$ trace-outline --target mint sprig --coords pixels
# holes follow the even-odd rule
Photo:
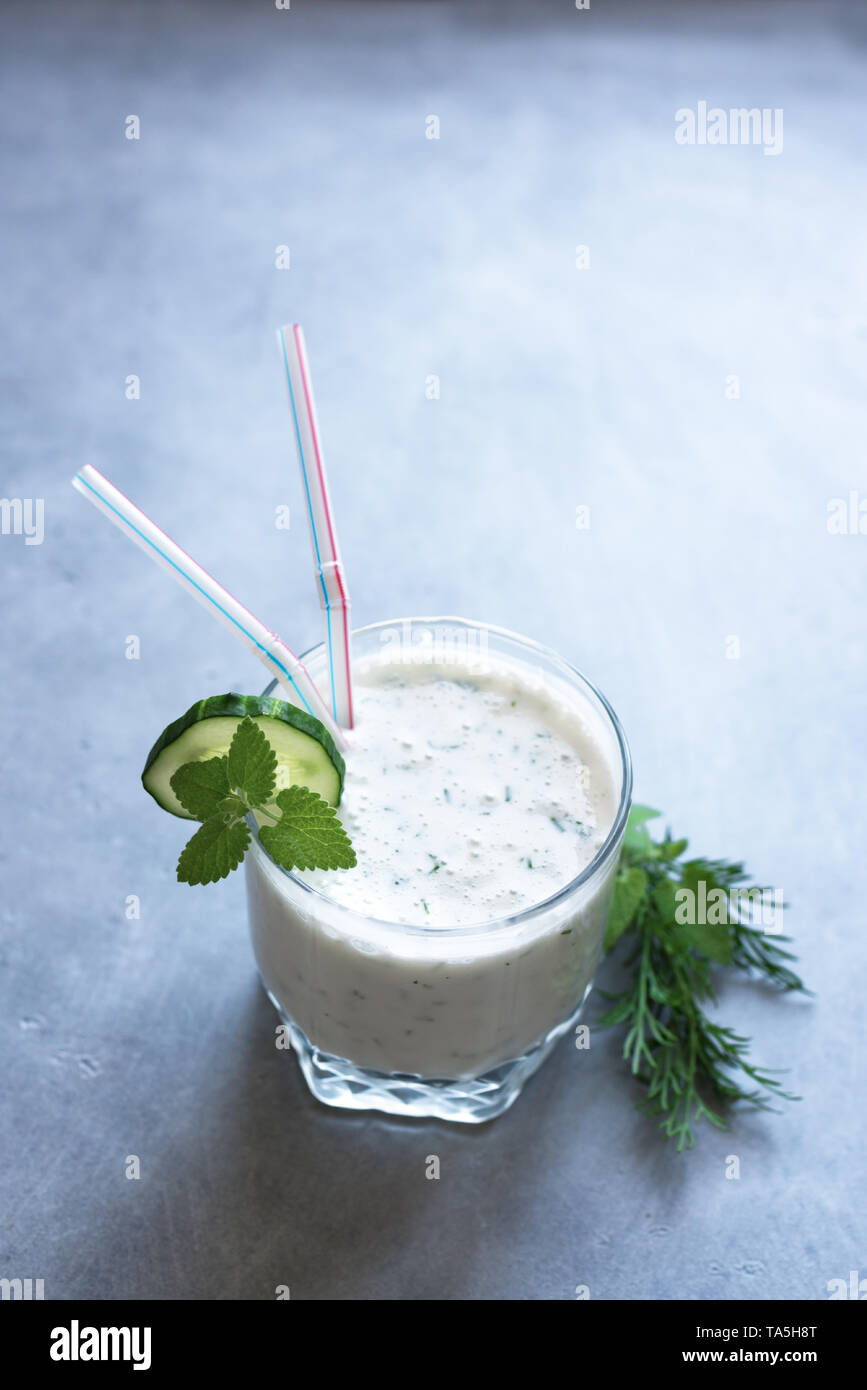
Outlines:
[[[229,794],[228,759],[224,756],[181,765],[170,780],[172,788],[186,810],[198,820],[206,820],[215,813],[221,801]]]
[[[219,881],[242,863],[252,838],[246,817],[253,811],[270,823],[260,826],[258,838],[273,860],[286,869],[332,869],[353,867],[357,861],[350,841],[332,806],[309,788],[293,785],[275,794],[277,757],[262,729],[248,716],[239,723],[226,756],[181,765],[170,779],[172,789],[188,814],[203,823],[183,849],[177,865],[177,880],[193,885]]]
[[[264,732],[248,715],[240,723],[229,747],[227,763],[228,782],[231,789],[237,789],[245,794],[251,806],[260,807],[270,801],[275,790],[277,757]]]

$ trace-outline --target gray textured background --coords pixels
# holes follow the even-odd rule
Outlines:
[[[45,498],[44,544],[3,535],[2,1150],[0,1157],[0,1274],[45,1279],[47,1297],[272,1298],[277,1283],[306,1299],[569,1299],[585,1283],[594,1298],[825,1298],[827,1280],[866,1270],[862,1014],[867,954],[855,845],[863,858],[865,537],[828,534],[827,500],[867,486],[864,450],[865,13],[854,6],[787,3],[711,6],[400,4],[207,4],[7,4],[3,29],[4,495]],[[320,628],[274,328],[292,316],[304,322],[358,623],[408,612],[459,612],[521,630],[563,651],[607,691],[632,738],[639,798],[662,807],[698,851],[744,858],[793,903],[789,926],[818,1002],[776,1001],[748,983],[725,986],[722,1008],[805,1098],[779,1117],[746,1115],[679,1158],[631,1106],[637,1095],[608,1034],[581,1055],[564,1042],[509,1115],[480,1130],[349,1116],[319,1107],[272,1040],[275,1018],[254,976],[240,879],[203,891],[173,883],[180,828],[145,799],[137,782],[145,751],[162,726],[203,693],[262,685],[260,666],[68,487],[75,467],[93,461],[298,649],[318,640]],[[699,102],[784,108],[784,152],[675,145],[674,111]],[[279,503],[295,509],[291,532],[273,526]],[[125,1155],[141,1156],[142,1181],[124,1179]],[[741,1156],[741,1181],[724,1180],[725,1155]],[[125,116],[141,117],[141,141],[124,139]],[[275,246],[291,246],[291,270],[274,269]],[[141,376],[141,400],[124,399],[127,374]],[[441,376],[441,400],[424,399],[427,374]],[[126,895],[141,896],[141,920],[125,920]],[[429,1153],[441,1156],[441,1181],[424,1179]],[[423,138],[428,114],[440,116],[440,141]],[[576,244],[590,246],[590,269],[575,270]],[[141,660],[124,659],[129,634],[140,636]],[[591,506],[591,530],[574,528],[580,504]],[[740,377],[741,400],[724,398],[728,375]]]

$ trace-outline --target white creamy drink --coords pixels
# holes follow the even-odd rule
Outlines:
[[[489,660],[487,673],[470,666],[383,665],[358,686],[358,728],[347,756],[347,776],[339,814],[356,851],[359,866],[351,872],[316,871],[300,877],[344,906],[388,921],[419,926],[463,926],[509,916],[542,900],[570,882],[590,863],[612,825],[617,806],[611,771],[574,711],[528,686],[515,669]]]
[[[616,846],[600,871],[569,893],[562,892],[589,866],[606,842],[621,808],[622,772],[600,712],[562,681],[497,652],[474,659],[410,663],[381,654],[359,665],[355,682],[357,725],[351,736],[340,816],[359,859],[354,870],[287,875],[255,843],[246,863],[252,936],[260,973],[279,1008],[319,1052],[380,1072],[446,1079],[474,1078],[525,1054],[575,1017],[597,966],[616,865]]]

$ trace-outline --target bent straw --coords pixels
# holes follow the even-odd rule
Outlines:
[[[346,747],[346,740],[333,721],[309,672],[282,640],[269,630],[95,468],[86,465],[72,480],[73,486],[86,497],[225,625],[230,628],[263,663],[291,696],[293,703],[298,703],[327,727],[340,748]]]
[[[292,324],[278,330],[287,382],[295,436],[305,493],[315,565],[315,578],[321,605],[324,611],[331,681],[331,699],[334,718],[341,725],[352,728],[354,723],[350,647],[350,596],[343,570],[336,527],[331,505],[303,333],[300,325]]]

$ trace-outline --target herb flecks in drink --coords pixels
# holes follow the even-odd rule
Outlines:
[[[284,869],[339,869],[355,867],[356,855],[332,804],[316,791],[295,781],[295,776],[308,774],[338,799],[344,766],[319,722],[277,701],[231,695],[201,702],[165,731],[152,751],[143,775],[146,787],[165,810],[202,823],[179,856],[177,880],[190,884],[207,884],[224,878],[242,862],[251,843],[248,815],[257,821],[259,840],[272,859]],[[279,737],[276,750],[262,724]],[[333,779],[325,774],[322,763],[332,764]],[[200,755],[180,762],[184,750]]]
[[[702,1118],[721,1130],[728,1127],[725,1110],[737,1100],[768,1110],[774,1099],[796,1100],[772,1073],[749,1061],[750,1040],[709,1018],[703,1005],[717,1002],[711,968],[724,965],[760,977],[783,991],[810,993],[787,963],[796,958],[779,944],[790,938],[766,933],[735,912],[719,924],[678,922],[679,895],[685,890],[694,894],[703,881],[706,901],[716,889],[728,900],[733,892],[745,892],[748,877],[742,864],[700,858],[683,861],[687,840],[652,839],[645,823],[660,813],[637,805],[630,815],[605,938],[606,952],[622,939],[628,940],[631,981],[618,995],[606,995],[612,1006],[597,1022],[598,1026],[626,1025],[623,1056],[648,1093],[638,1107],[659,1116],[664,1135],[677,1141],[677,1151],[694,1146],[693,1124]]]

